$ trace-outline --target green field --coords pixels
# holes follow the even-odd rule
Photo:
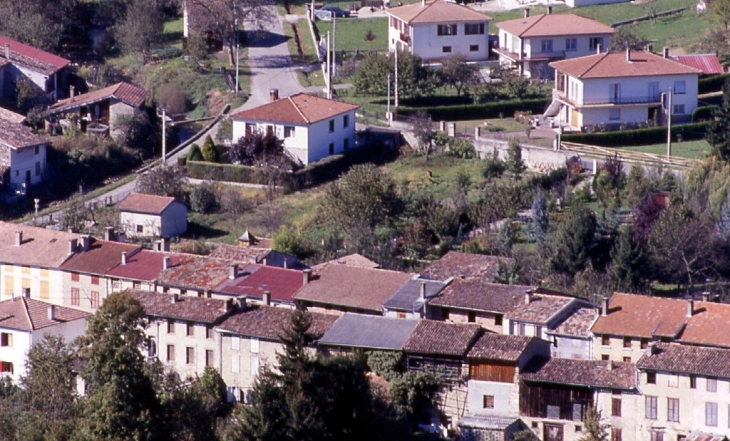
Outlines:
[[[384,51],[388,50],[388,23],[386,18],[370,18],[366,19],[350,18],[342,18],[336,20],[336,44],[335,49],[338,51],[353,51],[357,50],[362,51],[369,51],[371,50]],[[316,23],[321,36],[325,36],[328,31],[332,32],[332,22],[318,21]],[[372,30],[372,34],[375,38],[371,41],[367,41],[364,37],[368,34],[368,30]]]
[[[674,156],[693,159],[701,159],[707,156],[710,151],[710,146],[706,141],[702,140],[700,141],[690,141],[672,144],[672,155]],[[659,155],[666,155],[666,143],[641,146],[627,147],[622,147],[621,150],[641,152]]]

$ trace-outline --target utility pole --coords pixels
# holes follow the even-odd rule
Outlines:
[[[399,100],[398,79],[398,56],[399,48],[397,43],[396,42],[395,53],[395,73],[394,86],[395,90],[394,91],[395,99],[394,108],[398,108],[399,104]]]
[[[671,156],[671,136],[672,114],[672,102],[673,88],[670,86],[669,90],[667,112],[667,158],[669,159]]]
[[[331,70],[330,57],[331,59],[330,50],[330,32],[327,32],[327,37],[326,68],[326,74],[327,98],[332,99],[331,76]]]
[[[166,111],[164,107],[162,109],[162,160],[161,162],[162,166],[166,166]]]
[[[391,93],[391,75],[389,72],[387,75],[387,113],[386,117],[390,120],[390,113]]]
[[[235,21],[236,44],[236,67],[235,90],[235,94],[238,94],[239,88],[239,58],[240,60],[239,53],[239,41],[238,22],[236,18]]]
[[[337,72],[336,65],[336,13],[333,12],[332,17],[333,22],[333,26],[332,33],[333,31],[332,40],[332,64],[333,76],[337,75],[336,70]]]

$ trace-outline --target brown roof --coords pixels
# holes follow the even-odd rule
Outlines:
[[[62,269],[94,274],[105,274],[113,268],[121,263],[122,252],[126,252],[128,257],[141,249],[141,246],[116,242],[111,242],[98,240],[91,238],[89,249],[83,252],[79,246],[79,252],[76,253],[61,265]]]
[[[172,263],[170,268],[160,272],[157,278],[158,285],[204,291],[211,290],[228,279],[232,262],[225,260],[212,258],[205,256],[184,255],[177,263]]]
[[[125,266],[121,264],[121,255],[118,264],[107,271],[107,275],[120,278],[152,282],[156,280],[163,268],[164,257],[169,256],[171,265],[177,265],[186,258],[187,254],[161,252],[142,249],[132,255],[128,255]]]
[[[231,115],[233,119],[289,123],[302,125],[314,123],[323,120],[357,109],[358,105],[322,98],[304,93],[300,93]]]
[[[301,288],[294,296],[295,300],[352,308],[382,312],[382,305],[413,275],[406,273],[378,269],[354,267],[335,263],[331,263],[319,269],[309,283]]]
[[[404,346],[403,350],[410,353],[434,355],[455,356],[464,356],[479,335],[481,329],[479,325],[475,324],[461,324],[429,320],[421,320],[411,334]]]
[[[544,294],[533,294],[529,304],[525,302],[521,305],[517,307],[509,313],[505,315],[505,319],[546,324],[549,320],[571,303],[575,299],[570,297]]]
[[[70,239],[78,240],[79,235],[65,232],[19,225],[0,221],[0,261],[9,264],[36,266],[48,268],[58,268],[71,254],[69,244]],[[22,231],[22,243],[19,247],[15,246],[16,231]]]
[[[632,389],[636,387],[635,372],[635,365],[631,363],[609,361],[550,358],[535,357],[520,373],[520,378],[526,381],[612,389]]]
[[[595,334],[604,334],[650,338],[654,336],[663,337],[676,337],[686,323],[687,301],[620,293],[615,293],[609,303],[607,316],[599,316],[591,330]]]
[[[0,35],[0,57],[4,57],[6,44],[10,44],[10,61],[13,63],[45,75],[51,75],[69,64],[69,60],[63,58],[42,50],[24,44],[4,36]]]
[[[51,114],[95,103],[110,98],[115,98],[133,107],[141,107],[148,95],[147,91],[137,86],[125,82],[121,82],[114,85],[84,94],[75,96],[73,100],[69,98],[59,101],[50,107],[49,111]]]
[[[206,298],[200,298],[192,296],[180,295],[172,295],[149,291],[131,291],[130,294],[141,303],[148,315],[156,317],[190,321],[201,323],[213,324],[222,317],[233,310],[227,309],[225,300]]]
[[[508,266],[512,264],[513,259],[509,258],[468,253],[454,251],[450,251],[436,261],[427,266],[421,273],[422,276],[433,280],[444,280],[450,277],[461,278],[477,278],[489,282],[493,282],[497,272],[498,265]]]
[[[481,21],[486,21],[491,20],[491,18],[472,9],[455,3],[438,0],[428,3],[424,7],[420,2],[388,9],[387,13],[396,17],[409,24],[420,23],[466,22]]]
[[[709,348],[671,344],[657,345],[650,350],[646,350],[644,354],[636,363],[637,369],[672,372],[726,378],[730,378],[730,350],[725,349]]]
[[[0,118],[14,123],[21,123],[25,120],[25,116],[11,111],[4,108],[0,107]],[[3,59],[0,59],[0,66],[2,66]]]
[[[580,306],[572,310],[565,320],[564,320],[553,330],[547,332],[562,335],[569,335],[587,337],[585,336],[590,336],[590,329],[598,315],[596,308],[587,306]]]
[[[66,322],[83,319],[91,314],[83,311],[51,304],[37,300],[22,297],[18,297],[13,299],[0,302],[0,328],[12,329],[26,331],[32,331],[45,328]],[[54,311],[54,320],[50,320],[48,312],[51,307]]]
[[[679,338],[680,342],[689,344],[714,346],[730,348],[730,304],[694,301],[693,306],[693,316],[687,320],[687,323]],[[686,301],[679,301],[680,304],[686,305]]]
[[[211,257],[220,258],[243,263],[258,263],[270,253],[272,249],[253,246],[239,246],[220,244],[208,255]]]
[[[227,317],[219,326],[221,330],[240,335],[258,337],[276,340],[291,323],[292,309],[250,304],[246,310]],[[311,313],[312,325],[308,331],[320,337],[331,327],[339,317],[335,315]]]
[[[435,298],[429,302],[430,305],[454,308],[504,313],[510,312],[524,302],[526,290],[533,290],[537,287],[518,285],[509,285],[489,283],[474,279],[457,279],[448,286]]]
[[[470,358],[498,360],[516,362],[529,345],[535,338],[531,337],[508,335],[491,333],[484,333],[476,341],[466,357]]]
[[[678,62],[650,52],[640,51],[631,51],[629,55],[629,61],[627,61],[627,52],[604,53],[558,61],[549,64],[555,69],[577,78],[586,79],[670,75],[690,74],[699,75],[701,71]]]
[[[0,118],[0,148],[7,148],[18,149],[47,144],[50,142],[46,138],[35,133],[31,128],[20,123],[6,119]]]
[[[116,207],[121,211],[149,214],[160,214],[171,204],[176,201],[174,197],[152,195],[139,193],[131,193],[121,202]]]
[[[542,14],[528,17],[505,21],[496,24],[497,27],[513,35],[521,37],[538,37],[584,35],[614,34],[615,30],[611,27],[592,19],[573,14]]]
[[[331,263],[343,264],[345,265],[364,268],[379,268],[381,265],[357,253],[354,253],[341,257],[313,266],[312,269],[317,270]]]

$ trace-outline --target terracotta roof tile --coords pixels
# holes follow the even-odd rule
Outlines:
[[[295,300],[301,301],[381,312],[383,303],[389,299],[413,275],[406,273],[377,269],[354,267],[342,264],[331,263],[318,270],[309,283],[301,288],[295,295]]]
[[[80,107],[111,98],[115,98],[133,107],[140,108],[143,104],[149,92],[137,86],[125,82],[121,82],[111,86],[84,94],[75,96],[73,101],[69,98],[61,100],[56,103],[48,109],[51,114]]]
[[[359,106],[343,102],[322,98],[312,95],[300,93],[231,115],[231,118],[238,120],[246,120],[276,122],[303,125],[310,124],[342,114],[358,108]]]
[[[106,274],[113,268],[121,263],[121,258],[122,252],[126,252],[128,256],[140,250],[141,246],[114,242],[102,241],[91,238],[89,249],[85,251],[80,250],[67,260],[61,265],[61,269],[94,274]]]
[[[18,149],[42,145],[51,143],[44,137],[35,133],[31,128],[20,123],[5,119],[0,117],[0,149]]]
[[[680,342],[689,344],[715,346],[721,347],[730,348],[730,304],[694,301],[693,306],[693,314],[691,318],[687,319],[687,323],[679,338]],[[678,301],[681,304],[687,305],[687,301]]]
[[[66,322],[87,318],[90,314],[84,311],[73,309],[23,297],[17,297],[13,299],[0,302],[0,328],[12,329],[26,331],[32,331],[45,328]],[[49,320],[49,308],[53,308],[54,314],[54,320]]]
[[[630,56],[630,61],[627,61],[627,56],[625,52],[604,53],[558,61],[550,63],[550,66],[573,77],[584,79],[670,75],[692,74],[699,75],[701,71],[673,60],[664,58],[659,55],[643,51],[631,51]]]
[[[725,349],[709,348],[672,344],[659,344],[646,351],[636,364],[637,369],[644,370],[660,371],[718,377],[730,379],[730,350]]]
[[[79,235],[65,232],[19,225],[0,221],[0,262],[11,264],[34,266],[49,268],[58,268],[71,255],[69,244],[70,240],[78,241]],[[22,243],[19,247],[15,246],[16,231],[22,232]]]
[[[424,8],[420,2],[402,6],[390,8],[386,11],[389,15],[392,15],[409,24],[420,23],[464,22],[485,21],[491,20],[491,18],[466,6],[455,3],[437,0],[426,4]]]
[[[504,317],[510,320],[514,320],[545,324],[558,313],[572,303],[575,299],[571,297],[545,294],[533,294],[529,304],[525,302],[517,307]]]
[[[160,214],[171,204],[176,200],[172,197],[161,196],[136,193],[131,193],[122,201],[117,205],[117,209],[121,211],[150,214]]]
[[[516,336],[491,333],[484,333],[476,341],[467,356],[469,358],[498,360],[516,362],[533,340],[538,340],[533,337]]]
[[[218,327],[223,331],[246,336],[251,336],[275,340],[279,340],[279,336],[291,323],[292,309],[257,305],[249,305],[245,311],[238,312],[225,319]],[[339,317],[334,315],[311,313],[312,323],[309,332],[319,336],[323,335],[334,323]]]
[[[303,286],[303,275],[301,271],[261,265],[251,264],[239,269],[236,279],[228,279],[213,289],[216,293],[239,296],[243,295],[262,299],[264,291],[270,291],[271,299],[283,302],[293,302],[293,295]]]
[[[179,265],[188,255],[184,254],[163,252],[147,250],[143,250],[128,256],[126,265],[121,265],[121,254],[116,265],[106,272],[109,276],[127,279],[152,282],[156,280],[163,269],[163,260],[165,256],[169,256],[171,265]]]
[[[192,296],[166,294],[150,291],[130,291],[130,295],[139,301],[145,309],[147,315],[164,318],[191,321],[201,323],[213,324],[226,315],[232,312],[232,308],[227,308],[227,302],[224,300],[208,298],[200,298]]]
[[[559,37],[577,35],[597,35],[614,34],[616,31],[611,27],[592,19],[573,14],[543,14],[496,23],[497,27],[513,35],[525,38],[536,37],[545,37],[554,36]]]
[[[430,301],[430,305],[445,307],[484,311],[506,313],[524,303],[525,294],[527,290],[533,290],[537,287],[517,285],[508,285],[488,283],[476,279],[466,280],[457,279],[442,291],[439,296]]]
[[[16,41],[4,36],[0,35],[0,57],[5,57],[5,51],[6,45],[10,44],[10,61],[13,63],[37,72],[43,73],[45,75],[52,75],[52,74],[68,65],[70,61],[50,53]]]
[[[682,54],[680,55],[671,55],[670,58],[678,62],[700,70],[703,74],[708,75],[722,74],[724,72],[721,64],[716,54]]]
[[[455,356],[465,356],[481,331],[480,325],[474,324],[461,324],[429,320],[421,320],[411,334],[404,346],[403,350],[408,353],[434,355]]]
[[[608,304],[608,314],[604,316],[599,316],[591,330],[595,334],[603,334],[649,338],[654,336],[661,337],[677,337],[687,321],[687,302],[679,300],[620,293],[615,293]]]
[[[520,373],[520,378],[525,381],[612,389],[632,389],[636,387],[635,365],[631,363],[607,361],[552,358],[535,357]]]
[[[513,259],[509,258],[476,254],[453,251],[449,252],[436,261],[427,266],[421,273],[422,277],[428,278],[434,280],[445,280],[451,277],[458,278],[477,278],[489,282],[493,282],[497,272],[498,265],[501,264],[507,266],[511,265]]]
[[[202,291],[206,291],[211,290],[218,286],[228,279],[232,262],[221,259],[216,259],[203,256],[184,255],[177,263],[172,263],[170,268],[159,273],[157,281],[160,285],[165,286]]]

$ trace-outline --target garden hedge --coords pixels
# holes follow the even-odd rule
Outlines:
[[[704,78],[698,80],[698,94],[702,94],[706,93],[722,91],[723,86],[726,80],[730,79],[730,73],[725,73],[723,74],[715,75]]]
[[[711,121],[713,113],[717,106],[702,106],[696,108],[692,114],[691,119],[692,123],[696,123],[706,121]]]
[[[607,147],[618,147],[657,144],[666,141],[667,127],[654,127],[644,129],[630,130],[596,133],[571,133],[562,135],[562,141]],[[680,135],[684,141],[697,140],[705,139],[708,123],[705,122],[680,125],[676,125],[672,127],[672,137],[674,141],[678,140],[677,136]]]
[[[399,107],[395,112],[400,115],[411,116],[419,111],[425,111],[430,115],[432,120],[439,121],[457,121],[506,117],[512,117],[516,111],[532,111],[533,114],[541,114],[549,102],[549,98],[541,98],[537,99],[506,101],[478,104],[455,105],[449,106],[419,107]]]

